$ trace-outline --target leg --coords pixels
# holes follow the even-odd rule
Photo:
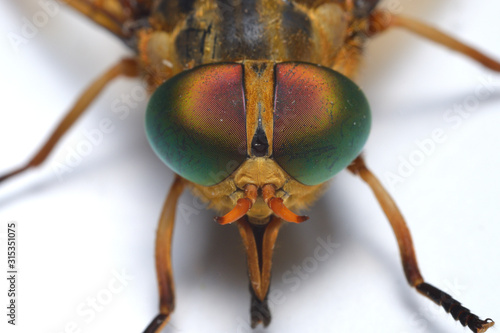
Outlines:
[[[269,290],[271,273],[272,257],[275,242],[282,223],[281,219],[277,217],[272,217],[270,222],[264,226],[250,224],[244,216],[237,223],[242,238],[246,249],[249,275],[250,279],[251,303],[251,325],[254,329],[259,323],[263,323],[265,327],[270,324],[271,317],[266,298]]]
[[[177,202],[184,189],[185,184],[182,178],[177,176],[171,188],[166,200],[161,214],[156,237],[156,251],[155,251],[157,275],[160,299],[160,312],[145,330],[144,333],[151,333],[160,332],[163,327],[167,324],[170,314],[173,312],[175,304],[174,285],[172,268],[171,253],[172,238]]]
[[[5,180],[26,170],[32,167],[35,167],[43,163],[60,139],[85,111],[89,105],[112,80],[120,76],[137,77],[139,72],[136,60],[132,59],[123,59],[121,61],[106,72],[88,87],[86,91],[82,94],[73,107],[66,115],[44,145],[32,159],[27,164],[0,177],[0,183]]]
[[[102,1],[74,0],[61,0],[96,23],[107,29],[119,37],[125,39],[129,39],[134,36],[130,26],[137,20],[149,15],[152,5],[152,0],[137,0],[133,2],[126,0],[106,0]]]
[[[402,263],[406,277],[410,285],[416,288],[418,292],[427,297],[442,307],[464,326],[468,326],[473,332],[484,332],[495,324],[491,319],[481,320],[449,295],[429,284],[425,282],[420,273],[418,266],[411,236],[403,217],[396,205],[377,178],[367,168],[362,158],[359,155],[348,168],[353,174],[358,175],[369,185],[387,217],[392,227],[397,239],[401,257]]]
[[[405,17],[393,15],[386,11],[375,11],[369,18],[370,31],[369,34],[371,36],[384,31],[392,27],[398,27],[406,29],[421,36],[460,53],[480,63],[489,69],[500,72],[500,62],[496,61],[475,49],[457,40],[442,32],[419,21]]]

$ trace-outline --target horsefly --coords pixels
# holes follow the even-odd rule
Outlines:
[[[19,289],[19,320],[33,330],[64,332],[128,331],[133,332],[187,331],[250,332],[252,328],[269,326],[269,331],[378,331],[459,331],[454,319],[474,332],[484,332],[493,325],[498,309],[488,299],[495,293],[489,288],[475,288],[474,283],[489,283],[488,275],[498,274],[489,258],[499,255],[489,223],[494,217],[467,208],[462,191],[473,197],[477,180],[446,179],[447,169],[463,168],[475,173],[478,163],[445,162],[462,153],[480,160],[477,144],[484,141],[493,153],[495,140],[487,137],[456,150],[456,135],[478,122],[483,135],[488,136],[492,116],[484,110],[496,104],[500,63],[444,34],[406,16],[421,5],[402,1],[398,7],[378,5],[378,1],[147,1],[47,1],[31,4],[6,34],[14,63],[39,60],[41,75],[25,90],[14,80],[6,83],[13,95],[28,91],[40,100],[68,96],[49,113],[30,98],[19,98],[2,114],[2,174],[1,221],[19,221],[21,251],[36,250],[22,255]],[[443,55],[454,62],[421,65],[415,72],[429,79],[419,90],[407,92],[420,84],[393,72],[387,80],[384,65],[398,66],[397,51],[416,61]],[[458,56],[433,46],[427,55],[414,55],[409,49],[419,50],[420,41],[401,41],[402,52],[384,32],[405,29],[399,36],[418,35],[459,52]],[[71,17],[77,25],[56,53],[41,45]],[[65,81],[56,94],[43,71],[50,58],[72,73],[57,71],[55,81]],[[476,173],[490,179],[487,199],[495,207],[499,180],[492,165]],[[114,40],[99,30],[79,39],[71,38],[88,25],[80,12],[115,35]],[[155,250],[160,306],[156,307],[152,256],[155,224],[161,210]],[[60,112],[84,82],[91,83],[67,116]],[[398,117],[384,123],[375,117],[379,109],[408,117],[412,122],[399,123]],[[64,119],[53,136],[36,145],[59,116]],[[496,54],[489,37],[483,43],[477,38],[467,42]],[[386,274],[377,266],[386,253],[394,275]],[[392,193],[416,238],[413,242],[400,212],[385,188]],[[340,173],[325,199],[320,199],[332,177]],[[134,126],[145,117],[146,139]],[[94,99],[93,112],[73,126]],[[173,220],[177,220],[174,252],[171,259]],[[487,67],[487,71],[464,59],[463,55]],[[399,287],[406,283],[425,297]],[[443,273],[435,279],[430,262]],[[398,244],[404,275],[397,265]],[[195,195],[178,199],[186,188]],[[379,235],[388,243],[387,248],[378,246]],[[72,56],[75,67],[61,61]],[[455,262],[461,270],[448,274]],[[4,72],[13,71],[8,62],[4,62]],[[407,142],[396,143],[406,131]],[[364,239],[360,245],[351,228]],[[388,219],[398,242],[385,224]],[[468,239],[455,241],[461,231]],[[70,128],[76,132],[59,140]],[[448,73],[457,78],[440,81]],[[413,125],[430,119],[431,125]],[[271,257],[275,265],[271,284]],[[385,48],[377,54],[378,40]],[[174,277],[177,283],[174,312]],[[327,224],[336,219],[335,230]],[[175,174],[165,172],[165,163]],[[90,67],[101,66],[100,74]],[[421,268],[417,266],[414,243]],[[97,99],[102,89],[111,87]]]

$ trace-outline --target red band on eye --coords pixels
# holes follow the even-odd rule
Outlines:
[[[273,150],[273,158],[291,177],[305,185],[316,185],[328,180],[341,170],[348,166],[360,152],[368,136],[371,121],[369,105],[364,95],[357,85],[345,76],[328,68],[305,63],[293,62],[278,63],[275,67],[276,82],[275,95]]]
[[[246,115],[242,65],[233,63],[220,63],[201,66],[183,72],[168,80],[156,89],[149,102],[146,117],[146,126],[149,141],[157,154],[171,169],[184,178],[202,186],[212,186],[224,180],[238,168],[246,159]]]

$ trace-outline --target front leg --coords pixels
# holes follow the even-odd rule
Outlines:
[[[358,175],[369,185],[387,217],[396,236],[401,256],[402,263],[405,275],[409,284],[413,287],[420,293],[444,308],[446,312],[451,314],[455,320],[459,320],[463,326],[468,326],[473,332],[478,333],[485,332],[494,325],[494,321],[490,319],[482,320],[476,315],[471,312],[448,294],[425,282],[420,272],[417,262],[413,243],[410,232],[401,213],[392,199],[379,181],[366,166],[361,156],[358,156],[348,168],[353,174]]]
[[[178,199],[183,192],[185,185],[184,180],[177,175],[166,200],[160,218],[156,239],[156,249],[155,253],[158,284],[159,286],[160,310],[158,315],[153,320],[145,330],[144,333],[151,333],[160,332],[163,327],[168,323],[169,318],[175,307],[175,298],[171,254],[173,230]]]

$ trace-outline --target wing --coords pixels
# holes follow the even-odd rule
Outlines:
[[[153,0],[60,0],[65,3],[108,30],[126,42],[131,47],[135,36],[134,32],[135,28],[145,24],[152,11],[153,4]]]

